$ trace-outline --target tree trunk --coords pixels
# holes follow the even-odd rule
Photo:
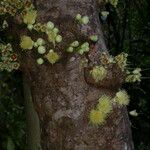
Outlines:
[[[29,79],[34,103],[39,116],[42,134],[41,140],[42,148],[44,150],[133,150],[132,138],[130,128],[130,124],[127,113],[126,108],[120,108],[116,106],[113,110],[113,112],[107,120],[105,124],[101,126],[93,126],[89,124],[89,111],[94,108],[98,101],[99,97],[103,94],[107,94],[113,96],[115,95],[121,85],[122,76],[116,68],[109,70],[109,76],[106,82],[102,83],[102,86],[97,87],[88,83],[85,79],[85,71],[81,64],[82,60],[88,56],[80,56],[77,54],[64,54],[60,62],[53,65],[47,63],[41,66],[37,65],[35,61],[37,57],[32,53],[29,52],[23,59],[24,71]],[[35,0],[34,3],[39,14],[38,20],[41,22],[47,22],[50,20],[54,22],[57,27],[58,25],[64,39],[62,45],[56,47],[57,50],[62,51],[71,41],[78,40],[84,42],[89,35],[95,34],[99,36],[99,41],[91,49],[88,55],[89,63],[98,63],[98,59],[99,53],[107,50],[105,44],[100,25],[97,5],[95,0]],[[85,26],[76,25],[74,20],[76,14],[87,15],[90,17],[90,23]]]
[[[40,141],[41,143],[40,132],[40,128],[39,119],[37,114],[35,110],[33,105],[31,93],[30,88],[26,81],[25,77],[23,77],[23,84],[24,92],[25,108],[26,112],[27,128],[27,150],[41,150]]]

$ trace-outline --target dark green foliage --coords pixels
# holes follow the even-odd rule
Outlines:
[[[21,77],[20,73],[16,72],[9,73],[5,72],[1,72],[0,75],[0,149],[3,150],[14,150],[13,148],[14,146],[15,150],[24,150],[25,148],[25,114],[23,104],[22,87],[21,89],[22,83]]]

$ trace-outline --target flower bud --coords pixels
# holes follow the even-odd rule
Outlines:
[[[48,22],[47,23],[47,28],[49,29],[53,29],[54,27],[54,23],[50,21]]]
[[[41,58],[38,58],[37,60],[37,64],[42,65],[44,62],[45,61]]]
[[[58,35],[55,40],[56,40],[57,43],[60,43],[62,40],[62,36],[60,35]]]
[[[81,20],[84,25],[85,23],[85,25],[89,23],[89,17],[87,16],[83,16],[82,20]]]
[[[47,51],[46,50],[44,46],[39,46],[38,48],[38,52],[39,54],[43,54]]]

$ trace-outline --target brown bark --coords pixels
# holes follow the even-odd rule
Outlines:
[[[115,68],[109,70],[107,81],[99,87],[97,87],[86,82],[85,78],[84,69],[81,65],[81,61],[86,57],[88,57],[90,61],[89,65],[95,63],[95,64],[99,63],[98,60],[99,53],[106,50],[106,48],[100,25],[97,6],[95,0],[35,0],[34,3],[38,12],[40,22],[46,22],[50,20],[54,22],[59,28],[64,38],[63,43],[56,47],[56,49],[59,53],[66,48],[69,43],[75,40],[85,41],[89,35],[97,34],[99,37],[99,41],[91,49],[88,56],[80,56],[76,54],[69,54],[63,53],[61,61],[52,66],[47,63],[41,66],[38,66],[35,61],[36,57],[34,53],[30,52],[25,56],[22,57],[22,67],[30,82],[34,104],[38,113],[40,120],[42,135],[42,146],[43,150],[132,150],[133,148],[131,133],[130,128],[130,124],[127,113],[126,108],[120,108],[116,106],[104,125],[96,127],[89,124],[89,111],[97,104],[99,97],[103,94],[107,94],[114,96],[120,86],[122,80],[122,76],[117,69],[114,71]],[[90,22],[88,25],[84,26],[77,25],[74,20],[77,13],[90,16]],[[117,78],[118,82],[115,82]],[[116,85],[112,87],[111,85]]]

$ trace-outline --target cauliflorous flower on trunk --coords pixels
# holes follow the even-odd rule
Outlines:
[[[124,105],[128,105],[130,101],[130,99],[126,91],[124,90],[119,90],[121,91],[117,92],[115,98],[114,97],[115,103],[116,101],[119,105],[123,106]]]
[[[100,125],[104,123],[105,121],[105,115],[100,111],[96,110],[92,109],[94,110],[91,110],[90,115],[90,122],[94,125]]]
[[[23,17],[23,22],[26,24],[30,24],[30,25],[34,24],[37,16],[37,11],[33,10],[31,10],[27,12]]]
[[[92,76],[96,83],[97,82],[102,81],[106,76],[107,74],[107,70],[102,66],[97,66],[93,68],[90,72]]]
[[[30,51],[33,47],[34,43],[31,38],[32,37],[26,36],[25,35],[21,37],[20,47],[25,50],[29,49]]]
[[[52,64],[56,63],[59,59],[60,58],[58,54],[52,50],[51,49],[47,55],[45,55],[45,56],[50,63]]]
[[[103,96],[99,98],[99,104],[97,105],[97,109],[103,113],[107,115],[108,114],[112,111],[112,109],[111,98],[109,96],[103,95]]]

